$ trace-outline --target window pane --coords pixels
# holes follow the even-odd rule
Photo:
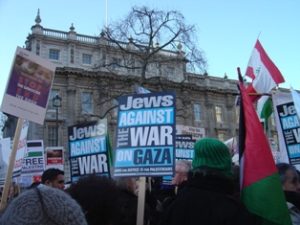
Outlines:
[[[174,76],[175,74],[174,75],[175,71],[175,68],[170,66],[167,66],[166,71],[166,75],[169,76]]]
[[[50,91],[49,103],[48,104],[48,109],[55,109],[57,108],[53,107],[53,100],[52,99],[57,95],[59,95],[59,90],[53,89]]]
[[[276,126],[275,121],[275,116],[273,112],[270,117],[271,117],[271,124],[274,128]]]
[[[36,55],[40,55],[40,42],[41,41],[37,40],[36,47]]]
[[[223,132],[219,132],[218,134],[218,138],[220,141],[224,141],[225,139],[225,134]]]
[[[92,93],[86,92],[82,92],[81,95],[81,101],[82,113],[92,113],[93,111],[92,97]]]
[[[216,122],[218,123],[222,123],[223,122],[222,109],[220,106],[215,106]]]
[[[92,64],[92,55],[88,54],[83,54],[82,57],[82,63],[85,64]]]
[[[111,68],[114,69],[119,68],[121,65],[122,60],[119,58],[113,57],[112,60],[111,64]]]
[[[56,134],[57,130],[56,126],[48,126],[48,145],[51,146],[56,146],[56,139],[57,135]]]
[[[74,49],[73,46],[70,50],[70,63],[74,63]]]
[[[201,121],[201,108],[200,104],[194,104],[194,120],[197,121]]]
[[[55,49],[50,49],[49,52],[49,59],[58,60],[59,60],[59,50]]]

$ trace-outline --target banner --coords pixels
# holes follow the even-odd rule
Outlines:
[[[60,170],[64,171],[64,148],[62,147],[47,147],[45,153],[45,169],[54,168],[60,169]]]
[[[293,165],[299,170],[300,168],[300,122],[295,109],[294,103],[292,98],[291,93],[282,93],[278,92],[272,96],[276,123],[278,133],[280,154],[279,158],[281,162],[288,162]]]
[[[23,163],[23,159],[24,159],[27,147],[27,136],[29,124],[29,121],[25,120],[24,119],[23,127],[22,127],[19,141],[16,154],[15,162],[13,172],[13,178],[15,178],[20,177],[22,169]]]
[[[11,139],[9,138],[5,138],[0,140],[0,185],[2,186],[4,183],[5,179],[5,175],[6,175],[9,162],[9,159],[11,151]]]
[[[118,98],[119,107],[115,151],[114,176],[156,176],[173,175],[174,160],[175,132],[175,112],[176,98],[174,92],[155,92],[157,93],[139,94],[126,96],[122,96]]]
[[[18,47],[16,51],[15,57],[7,84],[1,108],[1,111],[5,112],[18,117],[26,119],[39,124],[43,124],[46,112],[49,95],[54,77],[55,66],[48,61],[22,48]]]
[[[177,126],[176,124],[176,134],[178,135],[183,134],[187,135],[191,135],[193,140],[197,140],[196,141],[205,137],[205,128],[201,128],[197,127],[187,126],[178,124]]]
[[[107,134],[107,120],[103,119],[98,121],[81,124],[69,127],[68,130],[69,143],[71,170],[71,178],[72,182],[76,181],[82,176],[90,174],[106,175],[109,176],[109,161],[108,157]]]
[[[43,140],[29,140],[31,141],[27,141],[27,150],[26,157],[24,157],[22,169],[22,176],[28,176],[32,177],[34,176],[41,175],[43,172],[45,168],[44,155],[44,151]]]

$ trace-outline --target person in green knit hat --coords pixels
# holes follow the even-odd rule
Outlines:
[[[232,161],[228,147],[222,142],[213,138],[204,138],[197,141],[194,146],[194,157],[192,161],[192,170],[190,173],[187,183],[177,196],[176,198],[166,211],[162,218],[160,225],[199,225],[197,224],[206,225],[251,225],[260,224],[260,219],[250,214],[238,199],[234,198],[235,187],[232,170]]]
[[[222,174],[231,179],[233,175],[232,170],[232,161],[230,153],[228,147],[222,142],[216,139],[212,138],[205,138],[196,142],[194,146],[194,157],[192,163],[193,171],[202,170],[207,172],[209,171]]]

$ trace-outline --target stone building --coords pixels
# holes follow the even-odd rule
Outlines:
[[[110,70],[100,66],[105,62],[118,62],[122,60],[113,46],[106,42],[102,35],[96,36],[79,35],[75,30],[73,23],[67,32],[42,27],[39,13],[35,20],[36,24],[31,28],[31,32],[26,41],[26,49],[52,62],[57,65],[56,72],[45,121],[43,126],[31,122],[29,130],[28,139],[44,139],[44,146],[64,146],[66,150],[66,159],[68,159],[68,141],[67,132],[68,126],[104,117],[108,119],[110,135],[113,139],[116,126],[116,97],[121,95],[134,93],[136,86],[142,82],[138,70],[130,70],[116,67]],[[160,53],[163,57],[174,58],[169,63],[162,65],[151,65],[147,73],[147,77],[142,86],[152,91],[172,90],[176,92],[177,100],[176,122],[179,127],[188,129],[192,132],[195,130],[203,136],[216,137],[223,140],[236,136],[238,127],[238,116],[235,104],[237,92],[237,81],[232,79],[215,77],[207,75],[195,74],[186,71],[185,61],[177,59],[183,56],[179,45],[178,52],[165,51]],[[57,94],[62,98],[61,107],[57,108],[58,112],[57,118],[56,109],[52,104],[52,100]],[[68,166],[68,160],[65,165]]]

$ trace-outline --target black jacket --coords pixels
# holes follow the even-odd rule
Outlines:
[[[186,186],[178,195],[174,201],[169,207],[164,214],[160,225],[245,225],[250,224],[248,225],[260,224],[260,222],[257,218],[250,214],[238,200],[232,197],[234,193],[234,184],[232,180],[220,175],[194,174],[189,180]]]

